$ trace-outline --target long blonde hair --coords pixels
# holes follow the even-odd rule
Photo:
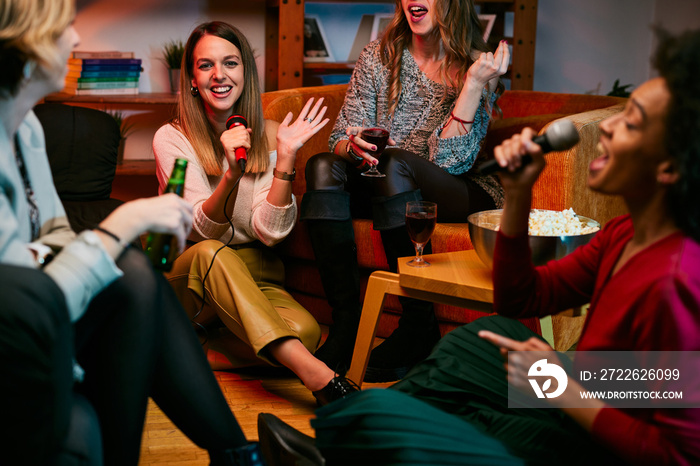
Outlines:
[[[456,65],[458,71],[456,76],[463,77],[473,62],[472,51],[488,52],[489,48],[483,39],[483,30],[472,0],[436,0],[434,6],[437,29],[434,34],[439,34],[445,53],[445,57],[439,68],[439,72],[444,84],[456,88],[459,92],[463,85],[463,81],[455,81],[454,75],[449,72]],[[395,14],[382,37],[380,45],[382,63],[390,70],[388,93],[389,111],[392,115],[396,108],[401,92],[401,61],[403,50],[410,45],[412,38],[412,33],[402,7],[401,0],[396,0]],[[499,81],[499,89],[503,90],[502,85]]]
[[[28,61],[32,61],[41,66],[48,68],[55,68],[62,65],[58,58],[57,41],[75,17],[74,0],[0,0],[0,71],[0,93],[15,95],[23,78],[23,70]]]
[[[209,123],[200,97],[191,95],[190,88],[194,73],[194,50],[200,39],[206,35],[211,35],[227,40],[240,50],[244,74],[244,89],[231,112],[244,116],[252,130],[251,139],[251,148],[248,152],[248,161],[245,172],[257,173],[266,171],[269,165],[268,143],[264,130],[265,126],[261,98],[261,91],[253,51],[246,37],[235,27],[224,22],[215,21],[201,24],[194,29],[187,41],[181,65],[180,92],[178,99],[178,116],[173,122],[189,140],[206,174],[219,176],[223,174],[224,150],[218,137]]]

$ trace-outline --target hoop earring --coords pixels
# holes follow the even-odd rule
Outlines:
[[[199,95],[199,91],[197,87],[191,86],[190,91],[191,95],[195,97],[197,97]]]

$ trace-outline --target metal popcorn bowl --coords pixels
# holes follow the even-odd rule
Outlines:
[[[468,217],[468,227],[472,243],[479,257],[490,269],[493,265],[493,256],[497,232],[501,219],[502,209],[477,212]],[[581,235],[544,236],[529,236],[529,243],[532,254],[532,260],[535,265],[543,265],[554,259],[560,259],[573,251],[578,247],[587,243],[598,231]],[[581,222],[590,226],[600,228],[599,222],[589,218],[577,215]]]

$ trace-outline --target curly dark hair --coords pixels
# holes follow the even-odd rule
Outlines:
[[[691,237],[700,242],[700,169],[700,30],[689,31],[675,36],[656,26],[656,31],[659,42],[653,63],[659,74],[665,81],[671,96],[667,113],[664,145],[673,159],[680,179],[670,188],[668,198],[668,207],[678,227]]]

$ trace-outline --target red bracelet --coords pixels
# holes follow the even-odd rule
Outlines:
[[[459,118],[454,115],[453,111],[451,111],[450,115],[450,119],[459,122],[462,128],[464,129],[465,133],[469,132],[465,126],[467,124],[473,124],[474,122],[473,120],[471,121],[464,120]]]

